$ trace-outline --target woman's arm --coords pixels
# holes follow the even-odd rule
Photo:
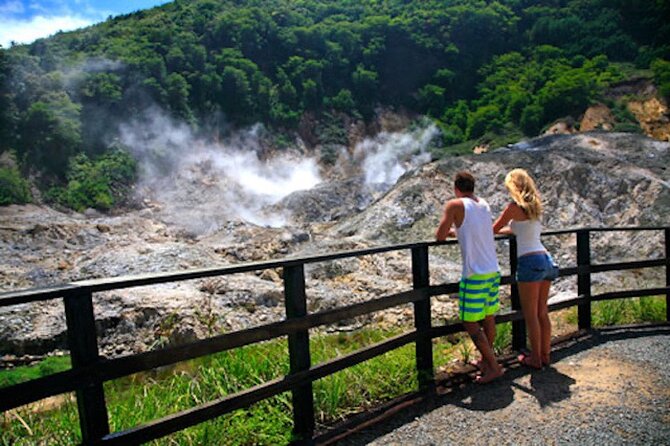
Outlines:
[[[510,221],[514,219],[515,212],[518,208],[520,210],[515,203],[512,203],[507,205],[501,214],[496,220],[493,225],[493,230],[494,234],[512,234],[511,228],[508,225]]]

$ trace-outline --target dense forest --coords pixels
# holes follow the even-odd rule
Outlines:
[[[379,107],[401,108],[432,118],[442,130],[441,145],[447,147],[497,132],[516,138],[533,135],[558,118],[579,115],[589,104],[600,100],[606,86],[625,79],[638,70],[649,70],[663,95],[670,96],[670,6],[666,0],[496,0],[176,0],[161,7],[112,18],[88,28],[0,50],[0,154],[0,204],[31,201],[28,178],[44,192],[43,197],[79,210],[90,206],[107,210],[120,200],[135,177],[135,162],[114,137],[119,125],[155,105],[203,133],[262,123],[278,134],[296,129],[304,115],[327,116],[334,112],[369,121]],[[620,110],[622,130],[631,129],[624,110]]]

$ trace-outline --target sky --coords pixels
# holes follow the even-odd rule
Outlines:
[[[59,31],[68,31],[88,26],[105,20],[109,17],[149,8],[170,2],[168,0],[0,0],[0,45],[4,48],[9,48],[10,42],[23,43],[29,43],[39,38],[49,36]]]

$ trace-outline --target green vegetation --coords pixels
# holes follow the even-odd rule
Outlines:
[[[21,366],[5,370],[0,370],[0,387],[6,387],[34,379],[70,369],[70,358],[63,356],[52,356],[40,361],[37,365],[31,366]]]
[[[251,387],[286,375],[289,369],[287,343],[283,339],[244,347],[179,364],[173,367],[134,375],[106,383],[105,391],[112,431],[123,430]],[[314,382],[316,423],[331,424],[349,415],[384,401],[417,390],[414,344],[410,344]],[[195,426],[152,443],[193,445],[220,442],[224,432],[227,444],[252,444],[267,445],[286,444],[291,441],[292,411],[290,394],[286,393],[258,403],[253,406]],[[7,413],[0,421],[3,445],[29,445],[39,437],[41,444],[70,444],[80,442],[76,403],[72,395],[64,395],[53,409],[25,407]],[[595,326],[661,321],[665,319],[665,299],[661,297],[638,298],[593,303],[593,322]],[[338,357],[383,340],[400,332],[367,329],[351,333],[316,336],[311,339],[312,362],[316,364]],[[52,357],[35,366],[0,371],[0,388],[68,369],[70,365],[68,357]],[[474,347],[466,335],[435,339],[433,351],[435,367],[440,367],[455,359],[468,361],[476,356]],[[494,348],[499,355],[509,348],[511,341],[511,322],[498,325]],[[568,323],[576,323],[577,312],[574,308],[567,315]]]
[[[499,145],[524,135],[533,136],[557,118],[580,115],[589,104],[600,100],[603,89],[637,71],[651,69],[662,94],[669,95],[670,28],[665,21],[670,7],[663,1],[633,2],[626,0],[565,0],[539,3],[526,0],[430,0],[418,2],[395,0],[356,2],[345,0],[223,0],[176,0],[160,7],[116,17],[88,28],[0,50],[0,151],[16,150],[22,174],[38,172],[42,187],[56,186],[70,190],[60,202],[75,207],[93,205],[103,209],[113,205],[104,186],[71,185],[75,158],[83,153],[92,161],[107,151],[121,123],[140,116],[153,104],[205,134],[260,122],[280,131],[295,130],[306,113],[329,122],[332,112],[370,121],[377,106],[406,109],[433,118],[443,131],[443,148],[469,141]],[[446,156],[459,150],[437,148],[435,156]],[[334,162],[332,150],[324,154],[324,163]],[[84,205],[81,189],[93,194]],[[631,129],[631,122],[621,122],[621,129]]]
[[[652,63],[651,68],[653,71],[655,80],[658,87],[659,93],[667,99],[670,99],[670,61],[666,60],[662,60],[658,59]]]
[[[0,205],[17,204],[23,204],[31,202],[32,199],[28,182],[23,178],[22,178],[18,169],[11,167],[0,167]]]
[[[666,315],[666,303],[664,297],[640,297],[642,298],[620,299],[608,301],[600,301],[592,303],[592,324],[597,327],[602,326],[621,325],[645,322],[660,322],[665,321]],[[573,308],[567,318],[570,323],[577,323],[577,309]]]
[[[83,153],[71,158],[67,179],[67,185],[63,187],[54,187],[49,192],[49,198],[61,204],[76,210],[81,211],[89,207],[107,211],[124,198],[129,185],[134,181],[136,173],[136,161],[126,152],[118,150],[104,154],[97,161],[93,162]]]
[[[286,375],[289,369],[287,344],[284,339],[245,347],[179,364],[173,368],[134,375],[104,384],[112,430],[122,430]],[[417,386],[413,343],[335,374],[314,383],[315,411],[318,423],[331,423],[351,413],[414,390]],[[195,445],[219,443],[223,434],[230,444],[258,444],[269,445],[286,444],[291,440],[292,412],[290,394],[282,394],[253,406],[193,427],[154,443]],[[48,444],[70,444],[80,442],[76,402],[66,396],[56,410],[40,411],[26,407],[11,412],[0,423],[3,432],[2,444],[24,445],[33,444],[37,438]],[[316,364],[351,352],[399,333],[379,330],[363,330],[355,333],[313,337],[311,341],[312,362]],[[11,384],[69,368],[68,358],[58,358],[58,365],[32,367],[29,372],[16,370],[0,371],[0,383]],[[453,358],[454,347],[444,341],[437,344],[435,350],[435,364],[444,364]]]

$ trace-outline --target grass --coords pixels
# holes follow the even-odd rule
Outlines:
[[[474,147],[486,145],[490,151],[516,143],[524,139],[525,135],[513,126],[509,125],[495,131],[491,131],[475,139],[468,140],[463,142],[443,147],[437,147],[431,150],[432,155],[434,159],[439,159],[451,156],[472,155]]]
[[[134,375],[104,384],[111,431],[118,431],[151,421],[286,375],[289,369],[287,343],[284,338],[273,341],[257,344],[178,364],[173,367]],[[316,423],[331,424],[353,413],[417,389],[414,343],[400,348],[314,382]],[[151,443],[157,445],[179,444],[184,445],[215,444],[238,445],[271,445],[286,444],[291,441],[292,409],[290,393],[284,393],[245,409],[197,425]],[[0,419],[1,445],[72,444],[81,442],[76,404],[72,397],[60,398],[54,410],[41,410],[29,405],[6,413]],[[395,335],[401,332],[369,329],[347,334],[312,336],[311,341],[312,364],[316,364],[340,356]],[[446,362],[453,358],[448,348],[436,348],[436,361]],[[57,371],[51,367],[32,367],[30,379]],[[0,379],[5,379],[11,371],[0,371]],[[443,341],[437,340],[438,344],[450,346]],[[69,358],[59,358],[68,361],[65,368],[69,368]]]
[[[512,326],[511,322],[505,322],[507,323],[498,324],[496,330],[496,337],[493,345],[495,353],[499,355],[503,353],[506,349],[510,348],[512,341]]]
[[[44,376],[70,369],[70,358],[66,356],[52,356],[40,361],[37,365],[25,366],[21,366],[6,370],[0,371],[0,387],[6,387],[24,382]]]
[[[105,383],[105,393],[112,432],[127,429],[222,397],[286,375],[289,369],[287,343],[284,338],[252,345],[178,364],[173,367],[142,373]],[[315,413],[317,425],[331,425],[351,414],[417,389],[414,343],[392,351],[314,382]],[[155,445],[188,445],[211,444],[240,445],[284,445],[291,441],[292,407],[290,393],[284,393],[254,405],[197,425],[151,443]],[[76,402],[72,395],[64,395],[51,402],[52,409],[33,405],[6,412],[0,417],[0,445],[61,445],[81,443]],[[632,299],[593,303],[593,326],[601,326],[665,320],[665,299],[661,297],[645,297]],[[400,333],[396,330],[367,329],[354,332],[331,335],[313,335],[310,340],[312,363],[316,364],[336,358]],[[478,355],[467,335],[456,335],[434,340],[433,356],[436,368],[457,359],[467,361]],[[68,357],[53,357],[36,366],[0,371],[0,385],[7,386],[70,368]],[[498,325],[494,348],[498,354],[509,348],[511,341],[511,322]],[[567,311],[566,319],[573,324],[577,319],[577,312],[574,308]]]
[[[641,298],[621,299],[606,301],[600,301],[592,303],[592,324],[594,327],[603,326],[622,325],[647,322],[658,322],[665,321],[666,315],[666,302],[664,297],[639,297]],[[570,310],[567,316],[569,322],[573,323],[577,323],[577,308],[575,307]]]

